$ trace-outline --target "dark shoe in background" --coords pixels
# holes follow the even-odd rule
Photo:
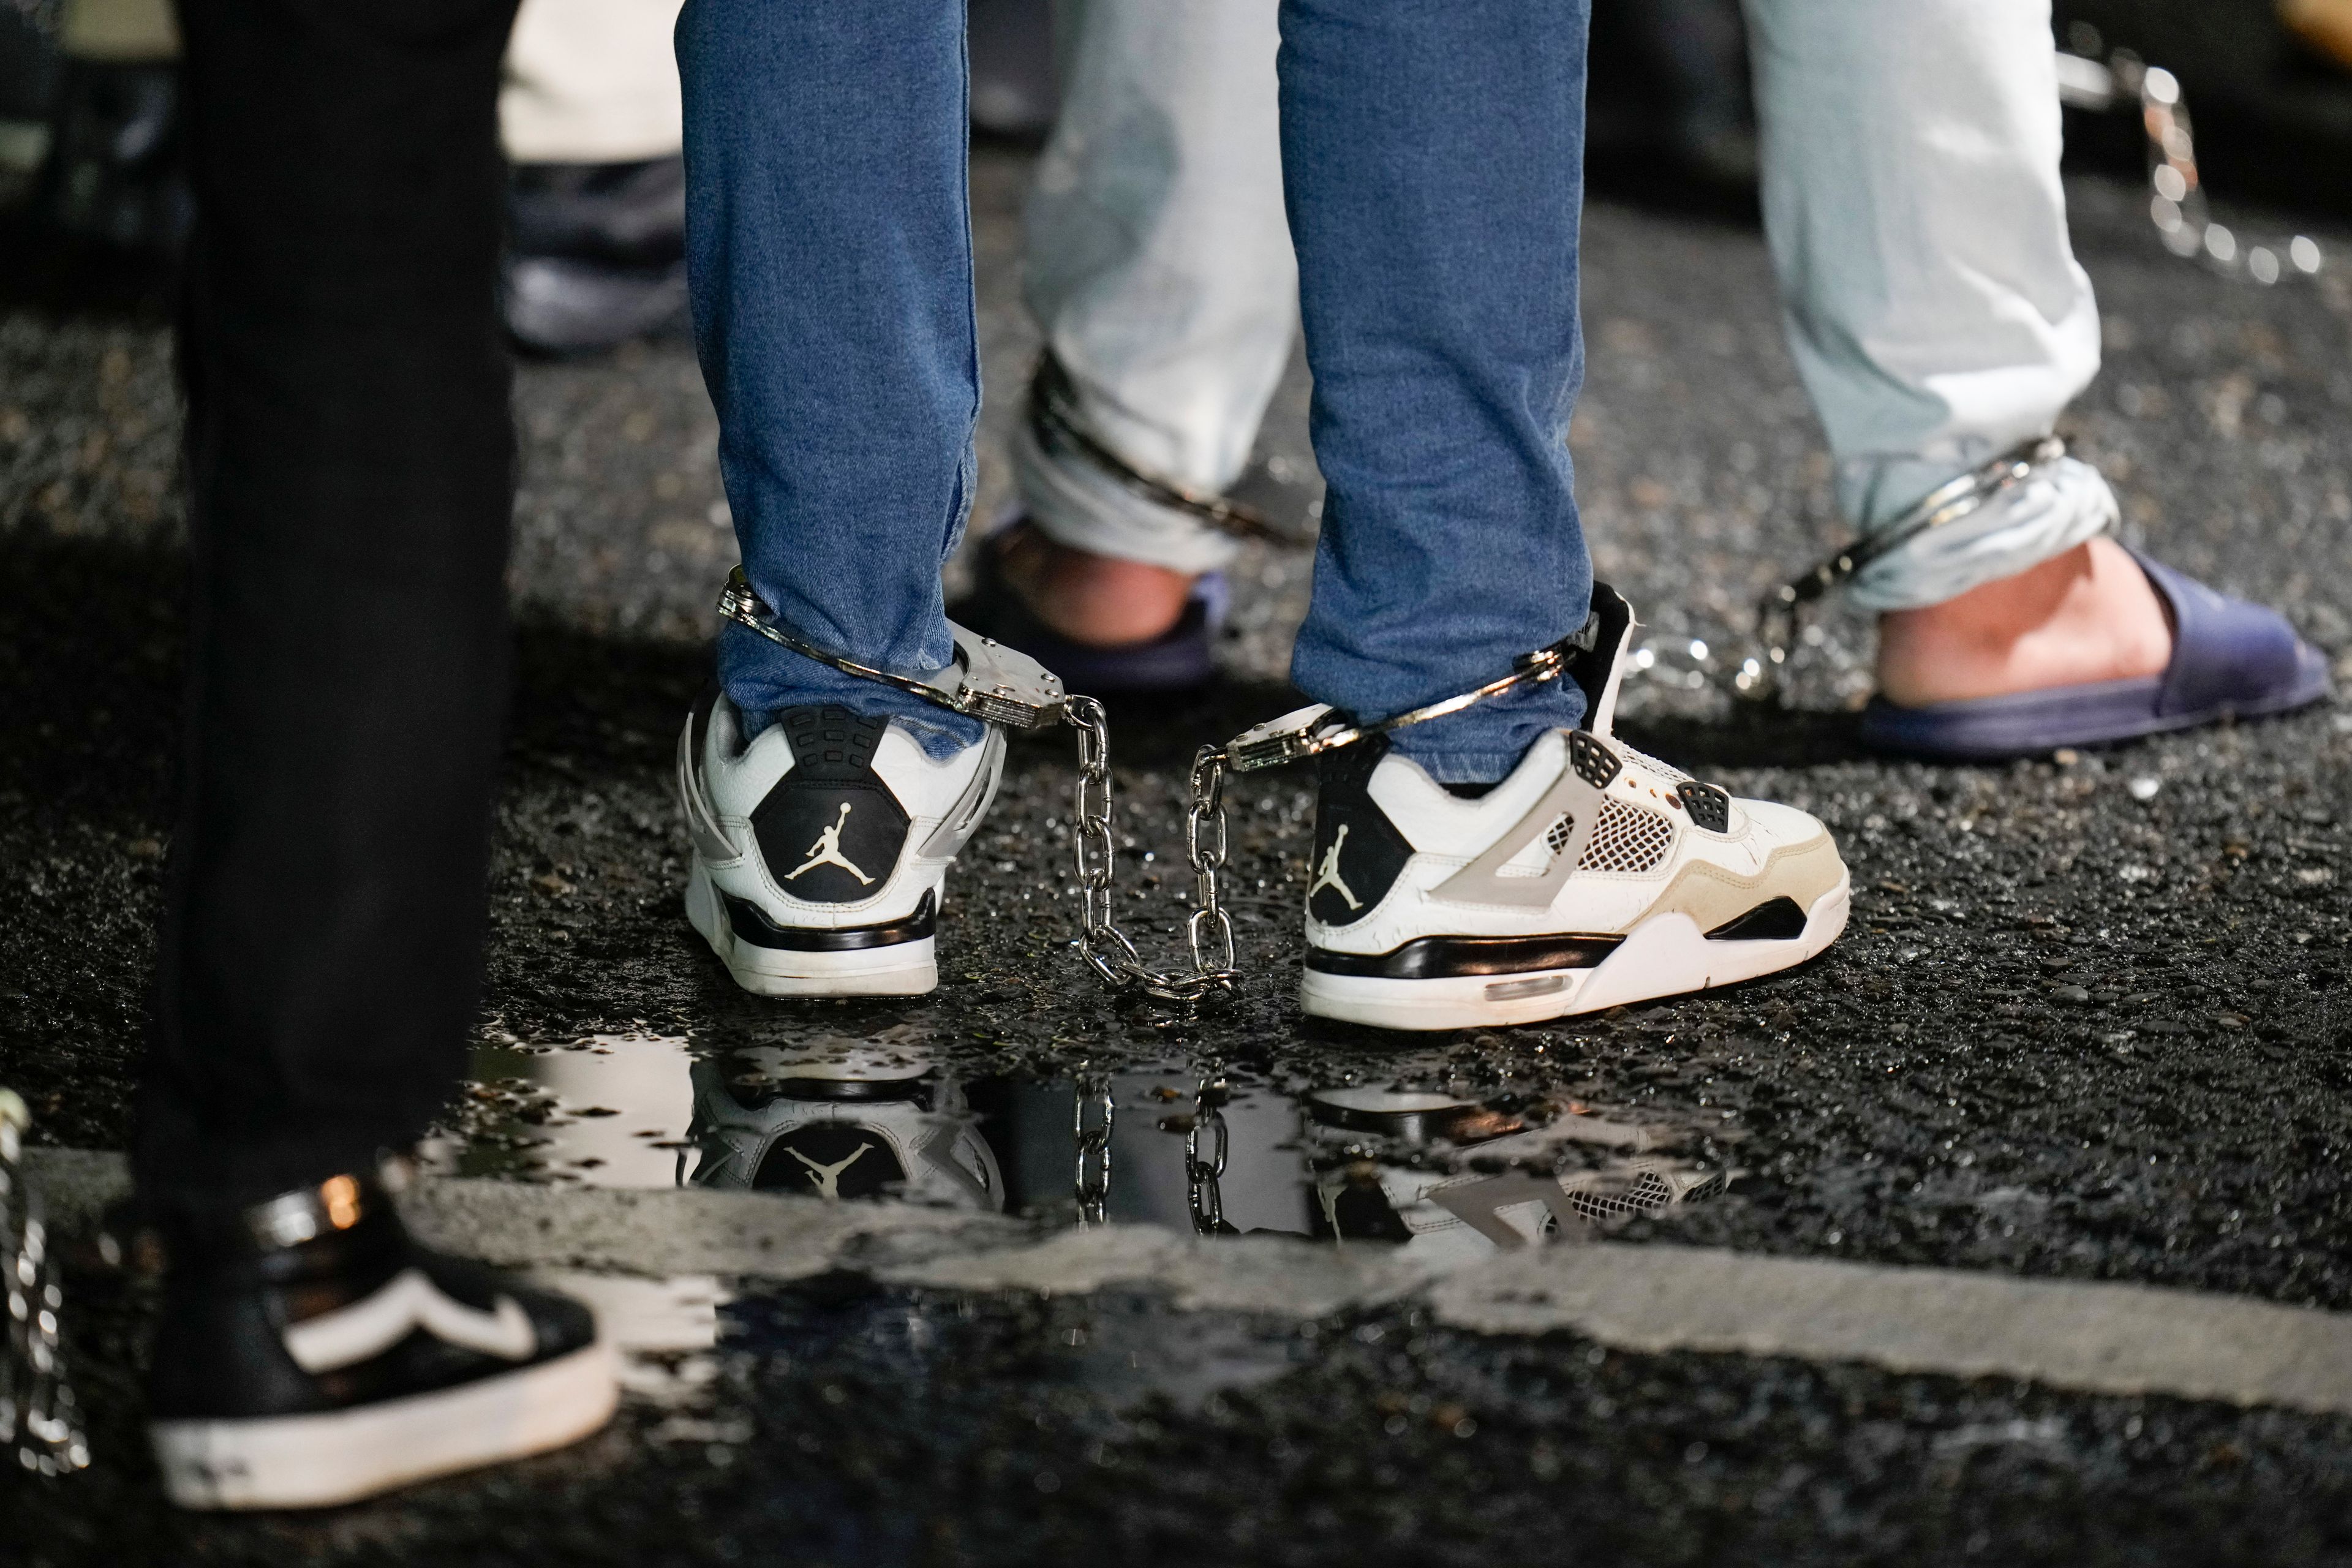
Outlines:
[[[51,134],[50,120],[62,63],[53,42],[25,10],[14,5],[0,5],[0,210],[18,204],[29,195],[32,183],[45,159]]]
[[[1588,122],[1588,148],[1596,180],[1623,194],[1677,205],[1750,203],[1759,174],[1758,135],[1750,88],[1745,25],[1738,0],[1595,0],[1591,47],[1594,64]]]
[[[503,307],[508,329],[520,348],[544,354],[563,355],[604,350],[634,338],[672,331],[684,325],[688,300],[684,254],[685,187],[682,158],[676,156],[635,163],[599,164],[527,163],[515,165],[509,177],[509,251],[502,271]]]
[[[179,77],[175,63],[113,63],[68,59],[59,73],[47,154],[32,198],[38,217],[61,234],[125,251],[168,257],[178,254],[194,219],[194,202],[181,158]]]
[[[1015,141],[1040,142],[1049,133],[1059,110],[1055,30],[1049,0],[970,0],[968,26],[971,118],[975,131]]]

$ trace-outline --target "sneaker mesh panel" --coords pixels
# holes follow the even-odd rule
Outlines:
[[[1675,826],[1664,817],[1612,798],[1604,801],[1595,820],[1592,834],[1577,865],[1580,871],[1643,874],[1654,870],[1665,860],[1674,841]]]
[[[1621,741],[1614,741],[1622,752],[1667,782],[1676,784],[1690,780],[1691,775],[1675,767],[1626,744]]]
[[[1570,815],[1562,814],[1553,824],[1545,836],[1546,846],[1551,855],[1556,858],[1572,838],[1574,827],[1574,819]]]
[[[1710,1172],[1687,1184],[1671,1179],[1663,1169],[1636,1167],[1629,1173],[1618,1173],[1566,1183],[1570,1208],[1589,1220],[1604,1223],[1634,1215],[1650,1214],[1717,1195],[1729,1184],[1722,1172]]]

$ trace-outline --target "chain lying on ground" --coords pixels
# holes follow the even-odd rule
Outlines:
[[[75,1398],[66,1380],[59,1332],[62,1297],[47,1251],[47,1234],[22,1170],[22,1138],[29,1119],[20,1097],[0,1089],[0,1274],[5,1274],[5,1343],[0,1346],[0,1444],[10,1445],[20,1467],[47,1476],[83,1469],[90,1459],[78,1420]]]
[[[1232,919],[1220,900],[1219,874],[1226,862],[1228,839],[1223,796],[1224,775],[1305,760],[1379,734],[1433,720],[1516,689],[1559,679],[1575,654],[1594,647],[1600,624],[1596,616],[1569,637],[1516,658],[1510,672],[1477,688],[1376,723],[1359,723],[1324,705],[1313,705],[1244,731],[1223,747],[1202,747],[1192,768],[1187,821],[1188,859],[1195,878],[1194,906],[1187,921],[1190,969],[1153,969],[1117,922],[1111,878],[1117,849],[1107,715],[1097,699],[1064,693],[1059,680],[1029,658],[951,623],[956,661],[942,670],[920,676],[893,673],[836,655],[787,626],[752,590],[740,565],[731,574],[717,605],[721,615],[824,665],[991,723],[1033,731],[1065,722],[1076,732],[1078,761],[1073,844],[1081,905],[1080,934],[1074,944],[1087,963],[1109,984],[1168,1002],[1192,1003],[1231,991],[1238,975]]]
[[[1132,986],[1161,1001],[1193,1002],[1215,991],[1229,990],[1237,974],[1232,921],[1220,901],[1218,878],[1226,859],[1226,830],[1222,798],[1226,754],[1214,747],[1202,747],[1193,761],[1187,823],[1187,853],[1195,881],[1195,904],[1186,924],[1192,967],[1190,973],[1158,971],[1144,963],[1137,947],[1116,923],[1111,879],[1115,854],[1108,731],[1104,708],[1096,698],[1070,697],[1063,714],[1077,734],[1078,762],[1073,846],[1081,900],[1081,931],[1076,945],[1085,962],[1114,987]]]

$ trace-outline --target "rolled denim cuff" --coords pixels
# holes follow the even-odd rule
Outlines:
[[[719,685],[756,734],[777,713],[790,708],[837,704],[861,716],[888,719],[906,731],[933,761],[942,761],[985,739],[985,723],[879,681],[854,676],[769,641],[749,628],[731,621],[722,623],[719,634]]]
[[[1067,547],[1195,575],[1225,568],[1239,553],[1240,542],[1178,508],[1163,505],[1132,491],[1082,457],[1061,457],[1045,450],[1025,421],[1013,433],[1012,450],[1015,481],[1030,520],[1048,537]]]
[[[1852,602],[1862,608],[1883,611],[1925,607],[1950,600],[1986,584],[2015,575],[2114,529],[2119,520],[2119,506],[2105,478],[2089,463],[2063,457],[2001,492],[1971,514],[1927,531],[1862,569],[1848,587]],[[1915,478],[1920,496],[1962,470],[1906,462],[1899,488],[1883,468],[1869,489],[1880,495],[1912,489]],[[1862,523],[1865,535],[1894,521],[1903,509],[1881,506]]]

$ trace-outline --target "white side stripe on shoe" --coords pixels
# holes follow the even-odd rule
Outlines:
[[[536,1335],[527,1313],[510,1298],[499,1296],[489,1312],[472,1308],[444,1294],[421,1269],[410,1267],[369,1297],[344,1308],[288,1326],[281,1336],[290,1356],[303,1371],[316,1374],[352,1365],[385,1352],[420,1327],[447,1342],[485,1354],[518,1362],[529,1359],[537,1350]]]

